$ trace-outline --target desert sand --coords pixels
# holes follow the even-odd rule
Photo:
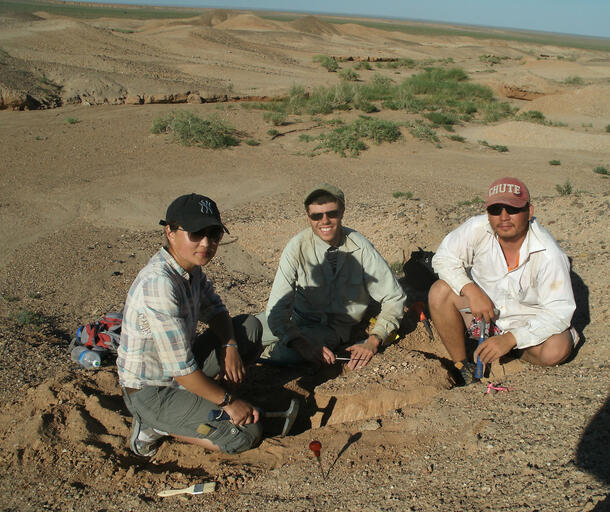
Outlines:
[[[356,22],[333,25],[320,16],[273,22],[251,12],[203,11],[199,17],[150,21],[124,18],[76,19],[41,12],[0,17],[0,235],[0,405],[0,507],[4,510],[233,510],[602,511],[610,508],[610,426],[608,322],[608,224],[610,180],[592,169],[610,165],[610,63],[607,51],[537,45],[513,40],[417,35],[364,27]],[[449,359],[437,336],[430,342],[422,324],[410,319],[403,337],[360,371],[251,368],[242,396],[267,409],[281,409],[295,396],[303,403],[293,434],[281,439],[278,424],[269,423],[262,446],[240,455],[213,454],[167,440],[151,460],[138,459],[126,445],[132,419],[124,406],[112,360],[97,372],[79,369],[65,350],[77,326],[121,308],[133,277],[163,242],[158,221],[173,198],[196,190],[215,199],[231,232],[206,270],[233,314],[263,311],[282,248],[306,223],[301,198],[313,184],[324,180],[342,187],[348,200],[344,223],[368,236],[389,263],[399,265],[417,246],[434,251],[446,233],[482,209],[479,203],[463,204],[484,195],[489,182],[506,175],[518,176],[529,185],[538,219],[552,232],[571,259],[578,308],[573,321],[583,339],[567,364],[542,369],[514,360],[492,366],[491,380],[512,390],[486,395],[486,382],[465,388],[454,388]],[[489,124],[474,122],[455,127],[463,143],[442,136],[439,144],[417,140],[406,131],[398,142],[371,146],[357,158],[343,158],[331,152],[310,158],[299,134],[318,135],[322,129],[306,116],[291,116],[273,138],[260,110],[243,109],[243,98],[283,96],[294,84],[311,88],[339,83],[339,77],[311,61],[318,54],[366,59],[452,60],[476,82],[490,87],[499,99],[523,110],[538,110],[556,124],[546,126],[512,119]],[[260,143],[219,150],[180,146],[168,136],[150,134],[152,121],[174,110],[187,110],[203,117],[213,113]],[[216,493],[160,499],[157,491],[215,480]],[[379,72],[399,82],[418,69],[360,71],[362,81]],[[324,481],[307,445],[313,438],[321,441]],[[401,111],[381,111],[373,116],[401,121]],[[479,58],[490,54],[507,57],[493,67]],[[481,145],[478,140],[509,147],[505,154]],[[321,117],[354,119],[359,112],[341,112]],[[570,181],[573,193],[560,196],[555,187]]]

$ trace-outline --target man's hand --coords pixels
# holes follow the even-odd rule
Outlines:
[[[291,341],[290,347],[297,351],[305,360],[320,364],[326,364],[331,365],[335,363],[335,354],[327,346],[320,346],[310,343],[305,337],[300,337]]]
[[[250,404],[242,400],[238,399],[223,408],[231,418],[231,422],[236,425],[244,425],[258,422],[260,417],[260,412]]]
[[[489,338],[478,346],[474,353],[474,359],[476,362],[477,356],[480,357],[481,363],[488,364],[497,360],[516,346],[516,341],[513,335],[509,332],[507,333]]]
[[[366,366],[371,359],[378,351],[379,346],[381,343],[379,339],[375,336],[371,334],[365,343],[359,344],[355,344],[345,349],[346,351],[350,353],[350,360],[347,366],[353,370]]]
[[[478,321],[482,316],[488,325],[495,316],[494,309],[494,304],[484,291],[474,283],[470,283],[462,287],[461,294],[467,298],[472,315]]]
[[[239,353],[236,341],[232,341],[228,347],[224,347],[224,357],[221,358],[221,374],[223,379],[229,382],[237,385],[242,383],[246,375],[246,371]]]

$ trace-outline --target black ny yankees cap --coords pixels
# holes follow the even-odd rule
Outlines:
[[[218,208],[215,202],[211,199],[202,195],[193,193],[181,196],[174,200],[169,206],[167,210],[165,219],[158,222],[163,225],[177,224],[185,230],[189,232],[196,232],[211,226],[221,226],[226,233],[230,233],[222,222]]]

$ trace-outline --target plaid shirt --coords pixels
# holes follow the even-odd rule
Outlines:
[[[177,385],[172,377],[190,374],[198,368],[191,350],[195,338],[198,319],[206,323],[215,316],[228,310],[214,290],[213,284],[202,271],[201,267],[196,267],[190,275],[177,263],[164,247],[153,256],[137,276],[130,289],[125,304],[120,344],[118,351],[117,366],[120,384],[125,387],[140,388],[146,385],[157,386]]]

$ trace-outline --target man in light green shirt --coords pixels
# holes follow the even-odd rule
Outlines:
[[[405,295],[387,263],[368,240],[357,231],[341,226],[346,203],[343,192],[335,186],[324,183],[316,186],[308,193],[304,201],[309,227],[292,238],[283,251],[266,310],[259,318],[264,326],[263,343],[266,347],[262,357],[276,364],[292,364],[307,361],[330,365],[336,362],[336,349],[342,349],[349,353],[349,368],[356,369],[365,366],[386,342],[392,340],[404,313]],[[378,302],[382,308],[366,340],[354,340],[352,330],[362,321],[371,300]]]

